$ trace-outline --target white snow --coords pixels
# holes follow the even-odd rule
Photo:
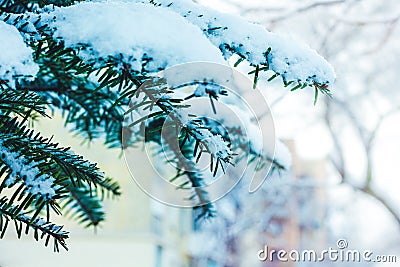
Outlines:
[[[68,234],[68,232],[61,229],[64,227],[58,225],[52,224],[48,222],[44,219],[40,217],[37,217],[33,222],[33,224],[40,228],[45,229],[46,229],[49,231],[54,232],[61,235],[66,234]],[[20,214],[19,213],[18,218],[25,221],[31,221],[32,219],[33,218],[25,214]]]
[[[311,83],[331,84],[335,79],[335,73],[327,61],[308,46],[290,37],[275,34],[268,31],[260,25],[248,22],[237,16],[222,13],[186,0],[156,0],[154,5],[145,0],[119,1],[121,0],[78,3],[68,7],[56,7],[47,14],[41,14],[42,24],[47,23],[53,28],[55,37],[64,40],[67,47],[87,47],[79,51],[79,56],[88,61],[98,62],[99,58],[106,59],[110,57],[132,64],[132,69],[139,71],[154,72],[164,69],[169,66],[190,62],[203,61],[226,64],[228,59],[234,54],[242,56],[253,65],[268,64],[270,69],[279,74],[287,81],[299,81]],[[266,56],[266,52],[270,47],[272,51]]]
[[[204,36],[199,28],[193,25],[176,13],[165,8],[156,8],[150,4],[126,2],[92,2],[80,3],[67,7],[58,8],[43,17],[44,22],[49,23],[55,30],[54,37],[63,39],[67,47],[76,47],[84,44],[90,46],[85,50],[81,51],[79,55],[84,59],[90,61],[96,61],[99,57],[106,58],[110,56],[121,59],[121,54],[125,62],[129,62],[133,70],[142,71],[142,60],[151,59],[145,68],[149,72],[158,71],[172,65],[195,61],[208,61],[224,63],[224,59],[220,51]]]
[[[187,114],[195,114],[199,117],[204,117],[219,122],[228,129],[239,129],[243,132],[242,137],[248,142],[250,147],[255,153],[262,154],[268,152],[263,149],[264,142],[261,127],[252,121],[256,118],[249,109],[241,106],[242,103],[238,102],[235,98],[228,94],[218,101],[223,102],[224,108],[217,107],[217,114],[214,114],[211,107],[204,108],[205,103],[194,100],[195,101],[190,102],[191,107],[181,110],[180,116],[187,124],[192,118]],[[229,99],[232,103],[227,103],[226,99]],[[210,131],[207,135],[211,135]],[[269,157],[274,156],[270,154]]]
[[[21,35],[15,27],[7,24],[0,20],[0,35],[2,40],[0,42],[0,80],[6,80],[10,81],[14,79],[16,75],[35,76],[39,69],[32,57],[32,50],[26,46]]]
[[[12,171],[4,184],[9,187],[22,180],[26,187],[29,192],[34,195],[40,195],[46,199],[51,199],[55,194],[55,190],[58,186],[54,184],[55,179],[48,175],[44,174],[40,174],[40,170],[36,167],[38,163],[33,161],[29,162],[24,156],[19,154],[16,152],[12,152],[4,146],[2,141],[0,141],[0,155],[1,159]]]
[[[177,12],[188,21],[198,26],[215,46],[221,48],[226,60],[232,55],[232,51],[224,50],[224,45],[228,45],[236,51],[234,52],[245,57],[247,61],[255,65],[262,64],[266,62],[265,52],[271,47],[268,59],[270,69],[279,74],[288,81],[317,82],[323,84],[332,84],[335,79],[335,74],[332,67],[327,61],[308,46],[291,37],[275,34],[268,31],[261,25],[250,23],[243,19],[237,16],[222,13],[186,0],[156,0],[154,2]],[[136,2],[147,2],[142,0],[136,0]]]
[[[173,88],[181,86],[188,83],[195,83],[199,84],[203,83],[208,85],[213,84],[222,86],[230,88],[235,88],[234,85],[235,77],[238,76],[236,72],[225,64],[214,64],[215,62],[198,62],[190,64],[186,64],[169,68],[168,68],[162,72],[163,77],[165,77],[169,85]]]
[[[233,153],[229,147],[229,142],[225,141],[220,135],[211,133],[208,129],[204,128],[199,128],[199,125],[190,121],[185,125],[188,129],[192,130],[192,133],[196,136],[196,140],[198,140],[204,144],[209,151],[210,154],[216,157],[224,160],[228,160],[229,156]]]
[[[210,95],[219,96],[223,90],[221,87],[221,86],[210,84],[204,84],[200,83],[195,89],[193,94],[197,97],[201,97]]]

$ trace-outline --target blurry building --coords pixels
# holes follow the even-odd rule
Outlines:
[[[327,248],[327,230],[323,224],[326,214],[326,203],[327,193],[324,184],[326,181],[326,159],[308,160],[300,158],[296,152],[294,142],[290,140],[285,142],[291,153],[292,157],[292,172],[295,179],[295,185],[293,197],[290,200],[285,208],[289,211],[289,216],[276,216],[270,223],[280,230],[276,231],[269,231],[265,233],[269,248],[278,251],[282,249],[288,252],[295,249],[300,252],[304,250],[315,250],[317,253],[322,250]],[[275,258],[272,263],[267,260],[263,266],[277,267],[280,266],[284,267],[297,266],[307,266],[307,263],[295,262],[280,262]]]
[[[307,263],[287,262],[281,262],[276,258],[277,253],[272,253],[272,259],[269,254],[265,261],[258,260],[257,252],[268,247],[268,254],[273,250],[277,251],[281,250],[290,251],[314,250],[318,252],[326,248],[327,233],[323,223],[326,211],[326,191],[323,185],[325,181],[325,160],[309,160],[301,159],[296,152],[294,141],[287,141],[286,143],[292,155],[293,162],[289,184],[282,183],[282,189],[279,183],[275,185],[278,190],[266,191],[254,201],[251,197],[246,198],[245,202],[251,202],[246,206],[242,201],[243,209],[248,209],[247,216],[254,216],[243,230],[232,235],[224,235],[224,231],[229,232],[247,222],[243,218],[247,213],[240,213],[233,224],[222,222],[222,229],[214,229],[219,227],[202,229],[194,224],[193,233],[196,242],[201,243],[196,246],[204,249],[203,253],[192,253],[191,267],[235,267],[262,266],[277,267],[308,266]],[[268,188],[273,186],[270,179],[263,187]],[[248,194],[246,190],[237,194]],[[218,240],[214,240],[213,235],[216,235]],[[226,254],[220,258],[220,253]],[[224,212],[219,208],[218,213]],[[212,248],[207,251],[207,247]]]

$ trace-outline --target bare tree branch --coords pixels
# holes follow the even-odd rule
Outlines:
[[[297,14],[299,14],[310,10],[321,6],[329,6],[334,5],[341,4],[346,2],[346,0],[333,0],[331,1],[327,1],[315,2],[302,6],[290,11],[287,13],[277,17],[274,18],[270,21],[273,23],[283,20],[284,20]]]
[[[346,166],[344,158],[344,154],[343,149],[339,140],[332,125],[332,120],[331,109],[332,109],[330,101],[326,101],[326,106],[325,117],[324,119],[330,135],[332,139],[334,146],[336,152],[337,150],[337,155],[339,162],[336,162],[334,158],[332,156],[330,160],[338,173],[339,173],[341,180],[342,184],[343,183],[347,181],[346,169]]]

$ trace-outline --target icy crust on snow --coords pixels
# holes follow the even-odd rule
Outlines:
[[[316,82],[322,84],[330,84],[334,82],[335,78],[335,74],[331,65],[315,51],[308,46],[288,36],[284,36],[272,33],[266,30],[263,26],[248,22],[240,17],[222,13],[186,0],[154,0],[159,6],[166,7],[178,13],[182,16],[189,22],[199,27],[214,45],[220,48],[227,60],[233,54],[239,54],[245,57],[252,65],[268,64],[270,69],[279,74],[287,81],[299,81]],[[270,47],[272,49],[267,56],[265,54]],[[148,2],[144,0],[134,0],[137,2]],[[226,49],[226,45],[231,49]]]
[[[1,38],[0,45],[0,80],[6,80],[11,81],[17,76],[35,76],[39,69],[35,62],[33,60],[32,54],[32,50],[26,46],[24,42],[22,37],[17,29],[13,26],[9,25],[2,21],[0,21],[0,34]]]
[[[42,15],[42,23],[48,23],[54,30],[54,36],[63,40],[67,47],[76,47],[87,46],[86,50],[81,50],[79,55],[86,61],[96,61],[100,57],[105,59],[109,57],[123,58],[124,62],[131,64],[131,68],[140,72],[144,69],[149,72],[158,71],[172,65],[195,61],[208,61],[221,63],[225,62],[220,50],[209,41],[199,28],[188,22],[177,13],[162,7],[156,8],[150,4],[112,1],[114,2],[92,2],[80,3],[67,7],[55,8],[52,12]]]
[[[5,185],[9,187],[21,180],[26,185],[27,191],[34,195],[40,195],[46,199],[51,199],[55,194],[55,190],[60,186],[54,185],[55,178],[45,174],[40,174],[40,170],[36,167],[38,163],[33,161],[29,162],[24,156],[10,150],[3,146],[3,144],[0,140],[0,155],[1,159],[6,165],[10,167],[11,173],[5,182]]]

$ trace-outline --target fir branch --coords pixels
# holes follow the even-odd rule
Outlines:
[[[105,197],[110,198],[118,197],[121,195],[120,186],[117,182],[112,179],[108,177],[107,177],[102,180],[98,182],[95,185],[95,187],[97,194],[100,198],[102,201]]]
[[[105,219],[105,213],[100,201],[104,199],[104,196],[111,197],[117,197],[121,195],[119,185],[110,178],[106,178],[96,184],[95,185],[95,190],[89,186],[83,185],[80,187],[74,186],[69,180],[65,180],[63,185],[69,193],[68,198],[61,202],[61,210],[65,211],[64,216],[68,216],[70,214],[70,219],[76,219],[80,224],[85,223],[85,227],[96,226]]]
[[[241,152],[247,155],[252,156],[250,162],[258,161],[259,162],[255,169],[260,170],[268,164],[272,164],[272,170],[285,171],[286,167],[283,165],[276,159],[271,156],[256,150],[253,144],[254,140],[250,140],[244,131],[239,127],[233,127],[223,126],[217,122],[210,120],[205,117],[200,118],[204,125],[208,127],[212,133],[220,135],[223,139],[228,140],[232,145],[232,150],[234,151]],[[238,161],[240,161],[242,157],[238,157]]]
[[[179,129],[181,129],[192,137],[200,148],[220,160],[226,163],[230,163],[233,156],[228,145],[220,145],[219,136],[211,134],[208,128],[202,124],[201,120],[192,119],[189,123],[185,123],[180,114],[179,109],[185,108],[185,105],[178,105],[164,100],[165,95],[171,91],[166,86],[164,79],[151,79],[144,82],[136,91],[137,97],[141,92],[152,102],[150,105],[155,105],[159,108],[161,113],[170,118],[172,123]],[[149,116],[141,118],[145,120],[149,118]],[[131,126],[137,123],[137,121],[130,125]],[[131,80],[134,80],[133,76],[131,76]]]
[[[178,136],[173,134],[177,133],[172,130],[165,133],[170,136],[164,136],[164,140],[166,140],[168,146],[173,154],[173,159],[177,167],[177,175],[169,181],[172,182],[183,176],[187,177],[186,181],[177,186],[177,189],[183,189],[186,184],[190,184],[193,191],[193,194],[191,200],[197,199],[197,203],[194,209],[199,211],[199,217],[213,217],[215,214],[215,209],[209,198],[207,191],[201,188],[205,186],[203,176],[196,166],[194,156],[193,146],[194,146],[193,142],[177,142]],[[165,116],[164,118],[159,118],[149,121],[148,127],[144,129],[145,139],[146,143],[152,141],[161,146],[162,145],[161,136],[161,128],[158,127],[164,124],[165,120]],[[153,130],[158,128],[158,131]]]
[[[22,237],[22,233],[28,235],[31,228],[34,232],[34,237],[36,241],[45,237],[45,246],[48,246],[51,237],[54,241],[54,251],[59,252],[59,245],[61,245],[64,249],[68,250],[65,241],[68,237],[68,232],[62,230],[63,226],[58,226],[52,223],[47,222],[41,218],[33,218],[25,213],[22,213],[19,206],[15,206],[7,204],[9,202],[7,198],[5,197],[0,199],[0,238],[4,237],[10,221],[14,222],[18,238]],[[23,231],[23,225],[25,225],[25,231]]]
[[[25,90],[16,90],[8,87],[6,88],[0,89],[0,114],[5,114],[7,115],[12,114],[16,114],[24,117],[28,115],[31,115],[31,111],[37,112],[42,116],[47,117],[47,114],[45,112],[47,102],[42,99],[38,94]]]
[[[62,6],[68,6],[73,4],[77,1],[67,0],[13,0],[0,0],[0,13],[2,12],[13,13],[18,13],[31,12],[36,10],[47,5]]]
[[[177,165],[178,173],[174,179],[180,176],[185,175],[188,179],[194,192],[192,199],[197,198],[198,202],[194,209],[201,210],[199,213],[199,218],[201,217],[205,218],[212,217],[215,215],[214,207],[209,198],[207,191],[201,188],[205,186],[204,180],[202,176],[200,171],[196,166],[194,162],[193,153],[190,147],[189,142],[180,146],[178,142],[175,141],[175,136],[170,137],[166,137],[167,143],[169,147],[173,153],[175,157],[175,161]],[[181,186],[177,188],[181,188]]]
[[[46,167],[53,173],[57,173],[62,172],[68,175],[72,183],[80,184],[83,181],[89,184],[95,184],[99,181],[103,180],[104,176],[103,173],[100,173],[98,167],[94,164],[86,160],[81,156],[75,154],[68,148],[62,148],[57,144],[51,142],[51,139],[42,137],[38,134],[35,134],[33,130],[28,129],[14,120],[7,118],[0,118],[0,136],[4,144],[10,144],[14,150],[18,150],[38,162],[46,160]]]
[[[15,166],[10,162],[4,161],[2,156],[0,163],[8,165],[8,168],[2,168],[0,172],[0,177],[5,174],[4,179],[0,186],[0,191],[7,186],[11,187],[17,182],[21,182],[25,189],[17,189],[10,201],[10,206],[15,201],[21,201],[20,208],[34,207],[36,213],[31,217],[35,219],[43,209],[47,206],[47,216],[49,219],[49,206],[58,214],[60,213],[56,199],[66,200],[69,204],[74,203],[73,207],[79,215],[82,223],[89,221],[88,225],[96,225],[105,218],[103,211],[99,210],[100,207],[99,200],[96,196],[98,191],[102,198],[105,196],[118,196],[120,193],[118,184],[109,178],[104,178],[103,174],[99,172],[97,166],[85,160],[80,156],[72,153],[69,148],[63,148],[54,143],[51,143],[51,139],[44,138],[24,126],[16,121],[6,117],[0,118],[0,133],[2,145],[5,146],[21,159],[14,159],[14,162],[26,163],[27,172],[35,171],[37,179],[46,176],[42,183],[50,181],[53,183],[54,194],[48,195],[40,195],[41,191],[30,191],[27,183],[28,179],[24,178],[24,174],[18,166],[16,171]],[[76,209],[79,205],[80,209]]]
[[[93,226],[97,226],[100,222],[104,220],[105,214],[101,204],[98,197],[93,193],[92,188],[84,185],[80,187],[75,187],[72,183],[68,182],[65,187],[69,192],[69,196],[66,200],[61,203],[61,207],[62,211],[65,211],[64,215],[67,216],[71,214],[70,218],[77,220],[80,224],[85,223],[85,227]]]

